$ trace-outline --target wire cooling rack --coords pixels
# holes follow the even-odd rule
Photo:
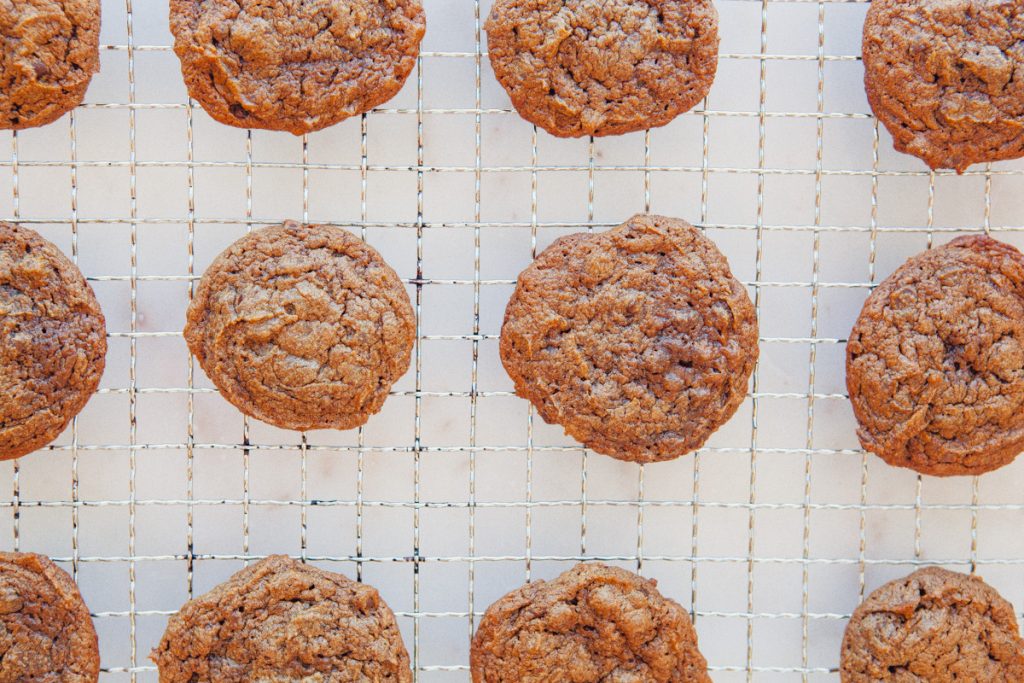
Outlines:
[[[914,159],[896,154],[867,109],[858,46],[866,3],[837,0],[722,0],[720,73],[708,101],[665,128],[614,139],[556,141],[517,118],[489,69],[482,27],[489,0],[426,0],[428,31],[421,60],[403,93],[383,108],[306,138],[220,127],[186,96],[166,26],[167,4],[157,0],[103,0],[102,67],[83,106],[52,126],[0,137],[0,216],[34,226],[69,253],[93,284],[107,315],[111,349],[101,389],[65,435],[47,450],[0,467],[1,546],[48,553],[74,573],[94,614],[101,641],[104,681],[156,681],[148,656],[170,614],[253,559],[281,551],[374,584],[396,611],[419,681],[465,681],[473,622],[493,600],[529,579],[553,576],[580,559],[603,559],[659,579],[662,591],[691,609],[715,681],[834,681],[844,622],[865,592],[924,563],[978,571],[1021,610],[1024,603],[1024,461],[983,478],[935,479],[889,468],[858,448],[843,381],[844,340],[870,287],[912,254],[961,232],[985,231],[1024,245],[1024,164],[1006,162],[963,174],[929,173]],[[699,453],[643,468],[582,451],[514,396],[496,355],[500,321],[516,275],[549,241],[566,232],[609,227],[642,210],[683,217],[704,227],[749,287],[761,318],[761,359],[746,403]],[[246,420],[218,396],[189,355],[180,333],[197,277],[219,251],[250,228],[288,218],[345,224],[375,245],[408,283],[419,323],[413,366],[379,415],[360,431],[293,433]]]

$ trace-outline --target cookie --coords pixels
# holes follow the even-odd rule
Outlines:
[[[862,446],[890,464],[937,476],[981,474],[1009,464],[1024,447],[1024,256],[1013,247],[983,235],[964,236],[909,259],[870,294],[854,326],[847,345],[847,384]]]
[[[373,248],[344,229],[321,225],[302,225],[289,221],[280,226],[261,229],[244,236],[217,257],[203,276],[188,310],[184,336],[194,356],[225,398],[245,414],[284,429],[349,429],[362,425],[381,408],[393,383],[408,369],[415,338],[415,316],[402,281]]]
[[[896,149],[923,159],[931,168],[952,168],[962,172],[975,163],[1024,157],[1024,27],[1024,0],[873,0],[868,9],[863,36],[863,56],[866,91],[871,108],[890,133]]]
[[[99,679],[100,663],[98,640],[90,614],[73,579],[48,558],[38,554],[0,552],[0,682],[95,683]]]
[[[0,459],[17,458],[37,450],[54,440],[83,408],[98,386],[104,368],[107,347],[105,321],[94,293],[77,267],[62,254],[58,248],[30,229],[0,222],[0,397]]]
[[[518,395],[531,401],[545,421],[562,425],[567,433],[593,450],[624,460],[650,462],[675,458],[700,447],[714,431],[732,416],[744,398],[758,354],[758,326],[753,306],[743,286],[732,276],[726,259],[703,234],[685,221],[657,216],[638,216],[605,233],[580,233],[558,239],[523,272],[507,308],[499,345],[501,358]]]
[[[687,612],[677,603],[661,595],[655,581],[625,570],[598,563],[580,564],[550,581],[534,581],[504,596],[486,610],[471,644],[471,671],[473,683],[532,683],[552,680],[552,672],[558,672],[564,681],[658,681],[664,683],[710,683],[706,662],[698,648],[696,634]]]
[[[215,120],[232,126],[287,131],[297,135],[316,131],[367,111],[393,98],[399,91],[415,65],[426,26],[421,0],[298,0],[286,3],[261,0],[170,0],[170,23],[175,49],[190,96]]]
[[[1012,606],[979,578],[930,566],[884,585],[872,593],[854,612],[845,632],[840,660],[840,675],[842,683],[954,683],[961,681],[992,683],[1018,683],[1024,680],[1024,647]]]
[[[282,556],[271,556],[242,570],[206,594],[188,602],[168,622],[167,629],[150,657],[158,666],[160,683],[218,683],[306,681],[320,683],[341,683],[371,681],[411,682],[410,662],[393,613],[373,587],[352,581],[341,574],[325,571]]]
[[[707,95],[716,74],[718,51],[718,14],[711,0],[495,0],[486,25],[490,62],[496,76],[522,117],[558,137],[617,135],[665,125],[700,102]]]
[[[0,129],[22,129],[50,124],[81,103],[93,75],[99,71],[100,0],[8,0],[0,3],[0,37],[5,45],[0,57]]]

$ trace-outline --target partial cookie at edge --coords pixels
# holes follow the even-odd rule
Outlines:
[[[485,26],[488,36],[488,53],[495,74],[523,118],[556,136],[569,137],[617,135],[664,125],[700,102],[707,95],[716,74],[718,50],[718,14],[711,0],[607,0],[599,4],[587,0],[496,0]]]

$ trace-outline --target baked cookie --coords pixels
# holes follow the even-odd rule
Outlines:
[[[558,672],[562,681],[658,681],[664,683],[710,683],[706,662],[698,648],[696,634],[687,612],[677,603],[659,594],[654,580],[646,579],[626,570],[597,563],[579,564],[551,581],[533,581],[508,594],[487,608],[471,643],[471,670],[473,683],[536,683],[552,680],[552,672]]]
[[[847,388],[859,426],[857,434],[863,447],[891,464],[938,476],[981,474],[1009,464],[1024,447],[1024,256],[1013,247],[985,236],[965,236],[911,258],[877,287],[867,299],[847,343]]]
[[[842,645],[840,673],[842,683],[954,683],[965,681],[992,683],[1018,683],[1024,680],[1024,647],[1012,606],[979,578],[930,566],[884,585],[875,591],[855,610],[846,630]]]
[[[321,225],[302,225],[289,221],[280,226],[258,229],[240,239],[218,256],[203,276],[188,310],[184,336],[194,356],[225,398],[245,414],[285,429],[349,429],[362,425],[381,408],[393,383],[408,369],[415,336],[415,316],[402,281],[373,248],[344,229]]]
[[[490,61],[495,74],[523,118],[558,137],[617,135],[664,125],[705,98],[716,75],[718,51],[718,16],[712,0],[495,0],[486,26]]]
[[[100,0],[7,0],[0,3],[0,34],[4,47],[0,55],[0,129],[21,129],[45,125],[54,121],[81,103],[93,75],[99,71]]]
[[[92,290],[76,266],[63,255],[57,247],[29,228],[0,222],[0,397],[0,459],[17,458],[41,448],[56,438],[82,409],[97,388],[105,366],[106,342],[105,320]]]
[[[863,33],[863,57],[867,96],[873,112],[893,136],[895,149],[922,158],[932,168],[952,168],[961,173],[974,163],[1011,159],[1024,155],[1024,0],[873,0],[869,7]]]
[[[100,663],[98,641],[90,614],[73,579],[48,558],[38,554],[0,552],[0,682],[95,683],[99,679]]]
[[[412,682],[409,659],[393,613],[373,587],[352,581],[341,574],[325,571],[282,556],[271,556],[242,570],[206,594],[188,602],[170,619],[162,640],[149,656],[158,666],[160,683],[217,683],[307,681],[321,683],[341,683],[371,681]]]
[[[286,3],[261,0],[170,0],[170,23],[188,92],[216,121],[233,126],[287,131],[297,135],[317,131],[374,108],[396,96],[415,64],[426,25],[421,0],[295,0]]]
[[[624,460],[643,462],[669,460],[699,448],[716,429],[731,417],[745,397],[749,379],[758,356],[758,326],[754,309],[745,289],[733,276],[726,260],[711,241],[685,221],[657,216],[636,216],[623,225],[603,233],[579,233],[556,240],[521,275],[507,308],[499,346],[503,364],[514,383],[517,394],[533,402],[544,421],[563,425],[567,433],[595,451]]]

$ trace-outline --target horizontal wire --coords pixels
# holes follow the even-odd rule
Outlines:
[[[359,164],[280,162],[210,161],[131,161],[109,160],[83,161],[44,160],[36,161],[18,159],[17,164],[20,169],[29,168],[128,168],[131,164],[140,169],[151,168],[168,168],[199,169],[203,168],[266,169],[308,171],[335,171],[356,172],[362,170],[381,173],[407,172],[472,174],[545,173],[625,172],[634,173],[674,173],[745,175],[828,177],[910,177],[929,178],[930,172],[907,170],[835,169],[823,169],[819,172],[813,169],[772,167],[761,169],[741,166],[653,165],[649,167],[627,164],[595,165],[594,169],[576,164],[561,164],[532,167],[515,165],[474,167],[458,165],[424,165],[406,164],[372,165],[363,169]],[[1017,168],[994,169],[987,171],[966,171],[958,175],[955,171],[935,172],[936,176],[965,177],[1024,176],[1024,166]],[[391,223],[383,225],[417,227],[416,223]],[[13,162],[0,160],[0,168],[13,166]],[[89,223],[89,217],[80,217],[78,223]],[[142,223],[148,219],[141,218],[134,221]],[[468,225],[483,226],[482,222]],[[544,227],[540,224],[528,227]]]
[[[954,559],[932,558],[864,558],[766,557],[762,556],[662,555],[645,553],[644,560],[652,562],[729,564],[740,563],[811,565],[854,565],[862,564],[884,566],[969,566],[973,564],[989,566],[1013,566],[1024,565],[1024,558],[979,558],[975,560],[960,558]],[[351,555],[320,555],[308,552],[303,556],[306,562],[338,562],[362,564],[384,564],[465,563],[532,562],[636,562],[636,555],[601,554],[575,555],[489,555],[457,556],[424,554],[421,549],[417,555],[385,556]],[[123,563],[127,562],[220,561],[252,562],[264,559],[267,555],[241,554],[221,554],[192,552],[155,555],[136,554],[128,556],[95,556],[81,555],[76,559],[79,564]],[[50,556],[54,562],[72,562],[72,557]]]
[[[925,226],[903,225],[868,227],[862,226],[775,224],[758,225],[743,223],[699,223],[695,226],[707,230],[738,231],[771,231],[794,232],[806,231],[852,233],[926,233],[979,233],[980,229],[961,226]],[[184,225],[189,222],[199,225],[228,225],[232,226],[267,225],[281,223],[281,217],[250,219],[220,218],[196,218],[192,221],[182,218],[141,218],[137,219],[109,217],[80,217],[74,220],[54,217],[28,217],[0,216],[0,221],[13,222],[30,225],[136,225]],[[357,229],[418,229],[429,230],[452,229],[543,229],[576,230],[605,229],[618,226],[607,223],[550,222],[533,224],[513,221],[505,222],[427,222],[420,226],[405,222],[377,222],[361,221],[339,222],[317,221],[322,224]],[[990,226],[987,232],[1024,232],[1024,225],[997,225]],[[116,276],[116,279],[125,280],[131,276]],[[146,279],[145,275],[138,275],[136,281]]]
[[[208,499],[136,499],[133,504],[144,507],[217,506],[306,507],[312,508],[347,507],[370,507],[404,509],[506,509],[579,507],[585,503],[579,500],[485,501],[402,501],[326,499],[321,498],[293,499],[249,499],[212,498]],[[1002,503],[979,504],[935,503],[809,503],[735,502],[679,499],[671,500],[624,500],[588,498],[585,504],[589,506],[637,508],[692,508],[758,510],[801,510],[805,509],[831,511],[907,511],[924,510],[947,511],[970,510],[989,511],[1023,511],[1024,504]],[[131,501],[124,499],[94,500],[82,497],[75,501],[61,500],[34,500],[22,498],[17,503],[22,508],[58,508],[123,507],[129,505]],[[0,501],[0,508],[13,507],[13,501]]]

